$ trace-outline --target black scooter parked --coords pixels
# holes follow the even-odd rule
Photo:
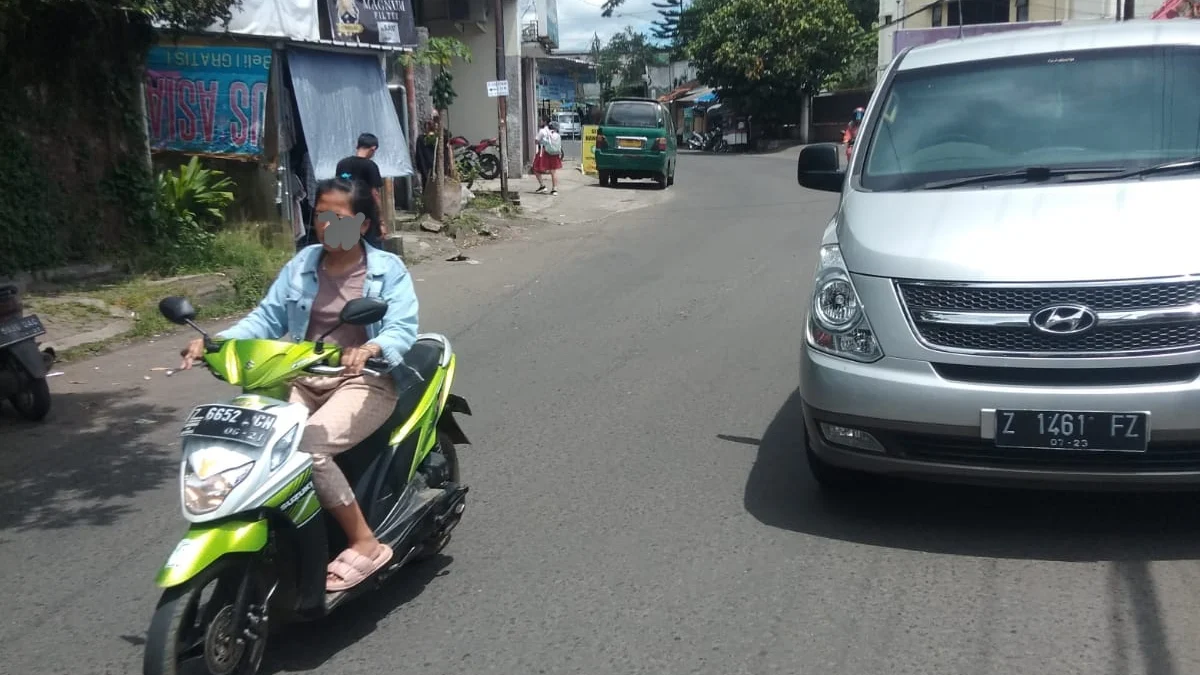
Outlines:
[[[51,408],[51,396],[46,378],[49,367],[55,360],[54,350],[48,348],[39,352],[35,339],[46,332],[39,318],[35,315],[25,315],[19,287],[14,284],[0,284],[0,399],[7,399],[22,417],[31,421],[40,421],[46,417]]]

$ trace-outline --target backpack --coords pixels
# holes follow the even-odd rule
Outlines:
[[[551,132],[543,147],[546,153],[553,156],[560,156],[562,151],[561,142],[561,136],[556,132]]]

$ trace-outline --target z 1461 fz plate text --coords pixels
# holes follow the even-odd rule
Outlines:
[[[1085,412],[996,410],[995,444],[999,447],[1060,450],[1143,452],[1147,450],[1149,435],[1149,415],[1143,412],[1120,413],[1108,412]]]

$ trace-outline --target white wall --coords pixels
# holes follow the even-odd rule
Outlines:
[[[428,27],[431,37],[454,37],[465,43],[471,50],[472,60],[469,64],[458,62],[451,68],[454,89],[458,95],[449,111],[448,124],[452,134],[465,136],[473,142],[498,136],[497,99],[487,97],[486,83],[496,79],[496,45],[491,0],[485,0],[488,11],[488,21],[482,24],[464,23],[460,32],[458,25],[446,22],[431,22]],[[520,174],[521,133],[520,59],[521,49],[517,0],[503,0],[505,31],[505,46],[510,94],[508,98],[509,174],[515,176]]]

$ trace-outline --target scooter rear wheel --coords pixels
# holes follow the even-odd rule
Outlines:
[[[254,675],[261,665],[267,641],[267,625],[265,621],[256,628],[260,638],[239,645],[229,629],[232,625],[234,600],[245,566],[231,563],[218,563],[188,582],[164,592],[148,629],[143,664],[143,675],[182,675],[186,673],[203,673],[209,675]],[[251,603],[261,603],[264,593],[256,592],[252,596]],[[210,596],[205,602],[205,590],[216,584]]]
[[[36,379],[29,383],[26,389],[8,399],[20,415],[27,420],[36,422],[44,419],[49,413],[51,406],[51,396],[47,381],[43,379]]]
[[[498,158],[489,153],[480,154],[478,159],[480,175],[484,180],[492,180],[496,178],[500,175],[500,166]]]

